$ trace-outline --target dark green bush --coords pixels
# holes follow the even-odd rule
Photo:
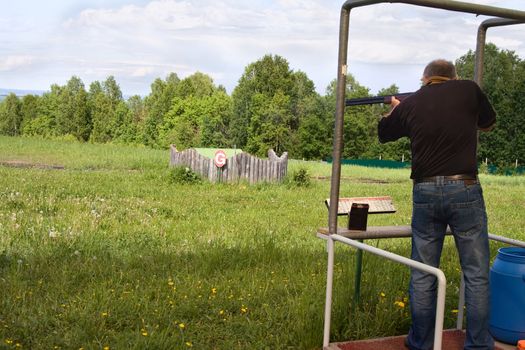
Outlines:
[[[299,168],[299,169],[293,172],[292,175],[292,184],[298,187],[307,187],[309,186],[311,182],[310,175],[307,169],[305,168]]]
[[[200,175],[194,172],[188,167],[181,166],[177,166],[170,170],[170,178],[171,182],[179,184],[192,184],[201,183],[202,179]]]

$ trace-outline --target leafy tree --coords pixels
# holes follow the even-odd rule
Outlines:
[[[158,141],[159,127],[163,124],[165,116],[172,106],[172,101],[176,94],[176,88],[180,81],[178,77],[175,73],[171,73],[164,81],[158,78],[151,84],[151,93],[146,97],[145,101],[146,115],[143,138],[144,145],[154,146],[158,146]]]
[[[170,144],[175,144],[178,149],[182,149],[201,146],[208,147],[220,147],[228,146],[228,123],[231,116],[231,100],[223,91],[217,90],[211,96],[197,97],[191,95],[185,98],[176,97],[174,98],[172,107],[166,116],[164,122],[160,128],[159,137],[162,146],[166,147]]]
[[[83,83],[78,77],[73,76],[61,90],[59,97],[59,106],[56,116],[57,133],[61,135],[71,134],[79,140],[84,141],[88,140],[91,132],[91,117],[88,102],[88,96]]]
[[[136,138],[137,124],[133,120],[133,113],[125,102],[121,101],[118,105],[115,111],[115,118],[113,121],[112,129],[113,131],[112,136],[113,140],[122,143],[130,144],[135,142]]]
[[[255,94],[252,98],[251,120],[248,129],[249,139],[245,148],[250,153],[261,156],[265,156],[270,148],[274,149],[277,154],[284,152],[290,148],[290,140],[291,134],[290,125],[292,118],[290,103],[290,97],[279,90],[271,97],[264,94]]]
[[[248,65],[245,70],[232,94],[234,112],[232,122],[231,129],[233,142],[238,146],[242,148],[250,142],[250,148],[260,150],[261,141],[262,135],[253,133],[262,130],[258,123],[266,124],[266,120],[261,120],[260,105],[272,100],[277,93],[283,96],[288,96],[289,92],[293,90],[294,86],[294,81],[293,72],[290,70],[288,62],[283,58],[277,55],[265,55],[262,59]],[[277,97],[280,103],[284,102],[281,98]],[[258,115],[253,115],[254,111],[259,111]],[[274,112],[281,107],[275,106]]]
[[[134,95],[127,100],[127,104],[129,111],[130,124],[127,129],[125,133],[127,135],[124,142],[129,143],[142,143],[142,137],[144,134],[144,128],[146,116],[146,111],[144,101],[139,95]]]
[[[25,121],[23,130],[24,134],[35,136],[50,137],[58,136],[57,122],[60,106],[61,94],[63,87],[53,84],[48,92],[45,93],[40,97],[37,109],[37,115],[35,119]]]
[[[33,120],[37,118],[40,100],[39,96],[31,94],[25,95],[22,99],[21,104],[22,124],[21,126],[22,134],[25,134],[25,126]]]
[[[229,126],[232,115],[232,100],[223,89],[217,89],[210,97],[206,98],[206,102],[209,106],[209,113],[205,114],[202,119],[201,132],[201,147],[228,147],[235,146],[231,143]]]
[[[10,93],[2,102],[0,110],[0,134],[12,136],[17,136],[21,134],[22,115],[21,110],[21,103],[18,97],[14,93]]]
[[[325,99],[318,96],[312,96],[308,98],[304,98],[301,102],[301,110],[300,114],[302,116],[297,133],[297,147],[291,152],[296,158],[313,159],[325,159],[331,157],[332,144],[333,140],[333,116],[329,112],[330,108],[328,107]]]
[[[482,86],[497,112],[496,128],[490,132],[480,132],[480,145],[478,154],[481,161],[486,158],[498,164],[506,164],[511,163],[516,159],[525,159],[525,132],[522,127],[525,122],[525,113],[523,113],[523,105],[525,101],[524,89],[525,81],[525,62],[518,57],[513,51],[499,49],[493,44],[487,44],[485,48],[484,63],[484,70]],[[456,62],[458,73],[461,77],[472,79],[475,56],[474,52],[470,51],[465,55],[459,58]]]
[[[93,127],[90,137],[90,141],[104,143],[112,141],[116,137],[122,136],[123,130],[122,123],[126,122],[130,119],[125,115],[128,113],[127,106],[124,102],[120,88],[113,76],[109,76],[103,83],[96,82],[91,84],[89,97]]]
[[[114,111],[117,107],[123,100],[122,93],[120,87],[113,76],[109,76],[102,84],[102,90],[110,102]]]
[[[103,93],[97,93],[92,99],[92,111],[91,109],[93,124],[93,128],[90,137],[91,142],[106,143],[111,141],[113,136],[111,127],[114,123],[114,113],[112,101],[108,96]]]
[[[211,77],[207,75],[200,72],[197,72],[192,75],[184,79],[177,84],[175,91],[175,95],[181,98],[185,98],[191,96],[199,98],[207,96],[211,96],[216,89],[214,85]]]
[[[343,132],[343,137],[344,147],[342,153],[343,158],[361,158],[365,152],[368,152],[371,145],[377,138],[377,129],[374,133],[370,132],[373,128],[374,123],[377,123],[377,115],[375,109],[370,106],[353,106],[345,109]],[[369,89],[359,84],[355,78],[349,74],[346,80],[346,91],[345,95],[347,99],[352,98],[357,98],[370,96]],[[327,100],[331,109],[331,114],[335,116],[336,96],[336,87],[337,81],[333,80],[327,89]]]
[[[305,131],[325,121],[326,117],[315,113],[323,113],[321,106],[322,102],[315,90],[314,84],[304,72],[291,70],[287,61],[279,56],[266,55],[259,60],[248,65],[232,95],[233,105],[233,116],[230,129],[233,143],[252,153],[262,156],[266,155],[269,148],[273,148],[278,153],[288,151],[291,157],[297,156],[316,157],[327,152],[325,146],[316,143],[317,151],[312,148],[305,152],[301,151],[307,142],[322,139],[326,142],[327,135],[323,131],[318,138],[308,136]],[[302,127],[303,119],[306,124]]]

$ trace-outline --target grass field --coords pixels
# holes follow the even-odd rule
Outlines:
[[[111,145],[99,145],[0,137],[0,336],[0,349],[321,349],[326,267],[325,243],[315,237],[316,228],[327,225],[327,210],[323,203],[330,190],[330,165],[318,162],[290,161],[289,173],[306,167],[314,180],[308,188],[285,185],[210,184],[182,185],[170,182],[169,151]],[[337,245],[331,341],[405,334],[409,325],[407,295],[408,269],[365,254],[364,261],[361,303],[357,309],[352,308],[354,249]],[[390,170],[344,166],[342,170],[341,196],[392,196],[398,211],[394,214],[370,216],[369,225],[409,224],[411,188],[408,170]],[[525,177],[481,176],[486,198],[490,232],[525,240]],[[448,237],[441,266],[448,277],[446,327],[454,327],[459,274],[457,258],[452,240]],[[401,239],[367,242],[405,256],[409,255],[410,241]],[[498,246],[493,244],[493,259]]]

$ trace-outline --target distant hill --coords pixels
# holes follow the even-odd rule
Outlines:
[[[4,99],[5,97],[11,93],[13,93],[20,97],[31,94],[36,95],[41,95],[46,91],[40,90],[32,90],[14,89],[0,88],[0,100]]]

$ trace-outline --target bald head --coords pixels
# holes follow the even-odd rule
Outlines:
[[[423,74],[423,78],[428,78],[436,76],[439,77],[443,77],[451,79],[456,79],[457,76],[455,66],[453,63],[444,59],[437,59],[430,62],[425,68]]]

